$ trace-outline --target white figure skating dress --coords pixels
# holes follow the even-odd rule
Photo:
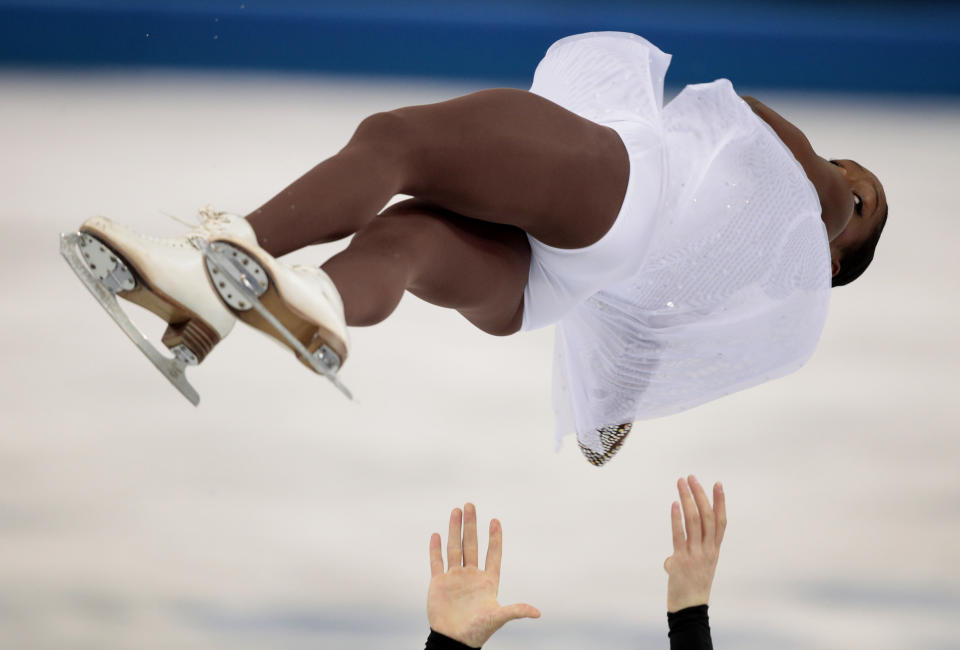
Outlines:
[[[530,237],[532,256],[525,301],[523,330],[556,324],[553,395],[557,438],[575,431],[582,446],[601,454],[600,427],[671,414],[795,371],[812,355],[825,322],[831,285],[830,251],[817,193],[794,156],[768,125],[741,100],[728,80],[688,86],[664,107],[662,82],[671,57],[635,34],[608,32],[570,36],[552,45],[536,70],[531,91],[619,133],[628,151],[631,167],[627,191],[618,219],[603,239],[584,249],[558,250]]]

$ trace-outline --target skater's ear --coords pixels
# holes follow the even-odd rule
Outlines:
[[[831,259],[831,272],[832,270],[831,276],[836,277],[840,270],[841,266],[840,261],[835,258]]]

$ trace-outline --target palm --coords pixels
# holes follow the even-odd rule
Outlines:
[[[502,609],[496,599],[498,587],[497,580],[485,572],[473,567],[459,567],[435,577],[431,581],[428,593],[428,619],[444,627],[469,629],[471,636],[476,636],[488,628],[493,627],[485,636],[492,634],[502,623],[496,624],[498,612]]]
[[[513,605],[503,608],[497,601],[502,540],[499,522],[491,521],[487,558],[484,570],[478,569],[478,557],[475,510],[471,503],[464,507],[463,538],[461,543],[461,512],[457,508],[451,516],[447,552],[449,569],[444,573],[439,534],[431,537],[430,551],[432,576],[428,592],[427,614],[431,629],[473,647],[482,646],[491,635],[509,620],[524,617],[539,617],[539,612],[530,605]]]

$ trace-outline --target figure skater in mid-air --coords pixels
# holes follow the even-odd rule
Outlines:
[[[183,366],[199,363],[240,319],[287,343],[305,365],[333,379],[349,352],[347,326],[372,326],[389,316],[406,290],[431,303],[456,310],[482,331],[498,336],[555,325],[554,396],[558,436],[573,431],[590,463],[602,464],[619,449],[634,420],[670,414],[794,371],[812,355],[825,321],[830,288],[852,282],[868,267],[887,216],[886,197],[877,177],[855,161],[820,158],[800,129],[755,99],[738,96],[728,80],[688,86],[664,107],[662,82],[671,57],[637,35],[611,32],[569,36],[552,45],[537,68],[531,90],[492,89],[429,105],[402,108],[366,117],[340,152],[316,166],[245,218],[204,210],[201,226],[179,239],[148,238],[103,217],[87,220],[76,235],[65,235],[60,245],[70,264],[120,323],[114,294],[144,306],[170,323],[162,342],[175,353],[173,361],[155,351],[147,354],[186,395]],[[275,258],[305,246],[351,236],[350,246],[318,267],[287,266]],[[414,197],[383,208],[398,193]]]

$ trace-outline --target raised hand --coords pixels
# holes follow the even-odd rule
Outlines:
[[[669,612],[676,612],[685,608],[708,603],[726,523],[725,497],[720,483],[716,483],[713,489],[714,503],[712,507],[702,486],[692,474],[688,480],[678,479],[679,502],[673,502],[671,512],[673,539],[673,554],[665,560],[664,567],[669,576],[667,602]]]
[[[429,549],[431,577],[428,593],[427,610],[429,624],[433,630],[472,647],[481,647],[492,634],[509,621],[520,618],[539,618],[540,613],[533,605],[517,604],[503,607],[497,601],[502,548],[502,532],[499,520],[491,520],[489,528],[489,540],[484,570],[478,569],[478,548],[476,510],[473,504],[467,503],[462,511],[458,508],[451,513],[447,546],[447,568],[445,572],[441,551],[441,537],[436,532],[431,536]]]

